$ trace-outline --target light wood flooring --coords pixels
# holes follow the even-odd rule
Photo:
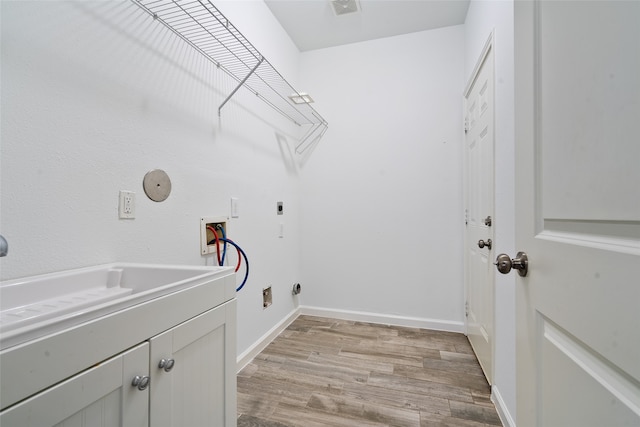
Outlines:
[[[476,427],[501,424],[490,398],[490,389],[466,337],[461,334],[339,320],[308,316],[300,316],[238,374],[238,427],[318,427],[330,426],[359,427],[406,426],[423,427],[446,426]]]

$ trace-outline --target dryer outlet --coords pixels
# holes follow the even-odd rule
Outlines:
[[[272,305],[272,290],[271,286],[267,286],[269,287],[263,289],[262,294],[263,292],[263,308],[266,308]]]

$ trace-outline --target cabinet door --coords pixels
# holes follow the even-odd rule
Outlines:
[[[148,375],[148,367],[149,343],[144,343],[110,359],[32,397],[7,409],[0,413],[0,426],[5,427],[46,427],[57,426],[64,427],[99,426],[110,427],[114,426],[133,427],[148,426],[148,411],[149,389],[141,391],[132,386],[132,380],[137,375],[143,376]]]
[[[216,308],[206,312],[151,339],[151,383],[150,422],[153,427],[189,426],[236,426],[236,301],[232,300]],[[172,363],[171,369],[167,368],[167,363]]]

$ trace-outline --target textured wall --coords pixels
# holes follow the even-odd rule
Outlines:
[[[304,296],[303,305],[386,315],[402,322],[409,318],[436,321],[434,326],[462,328],[463,318],[462,231],[462,103],[464,56],[464,26],[457,26],[302,53],[301,75],[305,89],[316,96],[318,108],[327,113],[330,129],[305,166],[302,185],[303,277],[310,290]]]
[[[297,307],[289,289],[299,278],[298,167],[290,153],[299,129],[247,92],[239,91],[218,120],[217,107],[236,84],[131,2],[2,2],[2,68],[1,193],[0,232],[10,242],[9,256],[0,260],[2,280],[116,261],[174,264],[212,265],[213,257],[200,257],[200,216],[229,216],[231,195],[240,198],[240,216],[229,223],[230,237],[241,245],[251,260],[251,278],[246,288],[239,295],[239,348],[241,352]],[[263,54],[296,84],[299,53],[263,2],[216,2],[229,19],[263,50]],[[164,169],[172,179],[173,190],[166,202],[154,203],[145,197],[141,184],[145,172],[155,168]],[[118,220],[118,191],[123,189],[137,192],[136,220]],[[261,290],[268,285],[273,286],[274,304],[267,310],[262,309]],[[285,202],[285,216],[276,217],[276,201]],[[279,221],[285,222],[285,238],[278,238]]]

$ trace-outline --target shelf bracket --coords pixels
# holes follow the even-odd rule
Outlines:
[[[264,61],[264,57],[261,56],[259,61],[258,62],[254,67],[239,83],[235,88],[227,97],[221,104],[218,109],[218,115],[220,118],[221,114],[221,110],[223,107],[232,97],[239,89],[239,88],[243,86],[248,79],[257,69],[262,63]]]
[[[328,128],[328,122],[324,121],[315,124],[311,126],[307,133],[299,141],[295,148],[296,153],[300,154],[304,153],[307,149],[320,139],[321,139],[324,134]],[[311,138],[314,134],[315,138]],[[318,129],[320,132],[318,133]]]

